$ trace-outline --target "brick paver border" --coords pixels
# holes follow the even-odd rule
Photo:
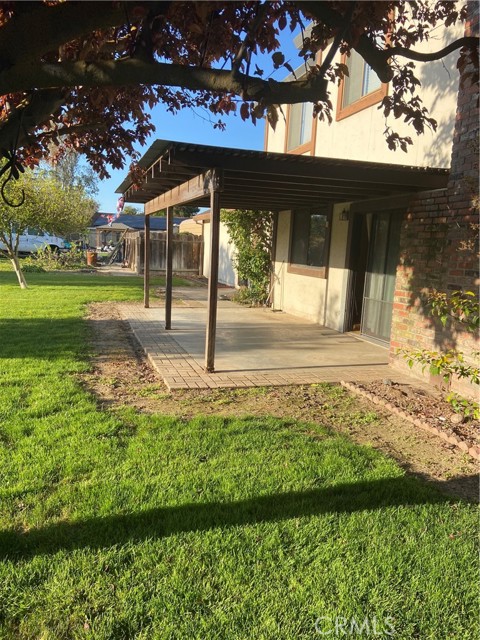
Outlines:
[[[282,386],[312,384],[326,382],[338,383],[342,380],[351,381],[367,381],[387,377],[395,381],[402,382],[410,381],[403,375],[394,371],[387,365],[370,365],[340,368],[332,367],[301,368],[270,371],[266,370],[206,373],[202,365],[186,352],[176,341],[173,335],[166,331],[158,320],[152,320],[151,310],[144,308],[141,303],[129,304],[117,304],[120,315],[124,321],[128,322],[134,335],[146,354],[149,361],[162,377],[168,389],[194,389],[239,388],[269,386]]]

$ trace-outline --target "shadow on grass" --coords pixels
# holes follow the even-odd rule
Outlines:
[[[262,496],[235,502],[194,503],[169,507],[160,507],[135,513],[114,515],[70,522],[62,522],[30,530],[25,533],[10,530],[0,531],[0,556],[15,560],[46,554],[53,554],[60,550],[89,549],[98,549],[128,542],[139,542],[149,539],[158,539],[183,532],[205,531],[217,528],[252,525],[329,513],[352,513],[358,511],[384,509],[394,507],[450,503],[450,499],[408,477],[400,477],[350,483],[305,491]]]

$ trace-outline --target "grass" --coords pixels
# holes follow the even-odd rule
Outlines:
[[[82,316],[88,301],[142,299],[142,285],[136,278],[57,274],[29,274],[29,290],[20,291],[11,273],[0,273],[1,361],[0,388],[0,638],[94,639],[289,639],[322,637],[319,631],[334,631],[335,617],[346,618],[347,629],[368,619],[372,633],[374,617],[377,631],[395,630],[393,638],[462,639],[477,637],[477,568],[474,558],[477,523],[475,507],[445,497],[404,473],[393,461],[370,448],[358,446],[321,426],[267,417],[199,417],[189,420],[142,414],[124,406],[116,411],[103,411],[78,383],[75,374],[87,370],[88,333]],[[354,416],[369,421],[372,416]]]

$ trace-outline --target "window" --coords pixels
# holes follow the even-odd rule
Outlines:
[[[376,74],[360,55],[356,51],[352,49],[349,57],[345,57],[341,60],[348,66],[349,72],[349,76],[345,76],[340,86],[337,108],[337,120],[340,120],[381,101],[387,92],[387,85],[381,83]]]
[[[290,106],[288,124],[288,134],[286,151],[291,151],[305,145],[310,145],[312,137],[313,123],[313,103],[298,103]]]
[[[349,76],[345,76],[342,98],[342,108],[346,107],[366,95],[375,91],[381,87],[381,83],[374,71],[371,68],[357,52],[353,50],[348,60]]]
[[[284,152],[293,152],[297,154],[314,153],[314,145],[316,130],[316,120],[313,116],[313,103],[298,103],[289,105],[287,113],[287,132],[285,137]],[[305,79],[307,70],[322,62],[320,52],[316,57],[308,59],[300,65],[289,75],[284,79],[287,81]],[[303,38],[297,37],[296,45],[299,50],[303,45]],[[305,32],[303,37],[307,37]]]
[[[329,225],[329,216],[326,210],[322,211],[297,211],[293,213],[289,272],[325,277],[328,255]]]

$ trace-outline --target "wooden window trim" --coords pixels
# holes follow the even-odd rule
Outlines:
[[[317,129],[317,122],[318,118],[314,117],[313,120],[312,127],[311,140],[299,146],[289,150],[288,147],[288,141],[290,124],[291,112],[292,105],[288,105],[287,111],[286,124],[285,136],[284,145],[284,152],[290,154],[303,155],[309,153],[310,155],[314,155],[315,149]]]
[[[319,278],[324,279],[328,278],[328,266],[320,267],[314,267],[289,263],[287,266],[287,272],[292,274]]]
[[[265,123],[264,142],[264,151],[268,151],[268,147],[269,137],[268,135],[269,125],[268,119],[265,117]]]
[[[374,105],[380,103],[388,93],[388,83],[382,83],[380,88],[358,99],[345,107],[342,108],[344,87],[344,79],[342,78],[338,91],[336,115],[336,121],[340,121]],[[347,64],[347,55],[343,54],[341,58],[342,64]]]
[[[290,122],[290,117],[292,105],[288,104],[287,107],[286,123],[284,143],[284,152],[290,154],[303,155],[308,153],[313,156],[315,153],[317,130],[318,117],[313,118],[311,138],[309,142],[292,149],[288,150],[288,142]],[[320,50],[315,57],[315,64],[320,65],[322,58],[322,53]]]
[[[319,267],[299,264],[291,262],[292,249],[293,245],[293,228],[294,216],[296,212],[302,212],[315,213],[314,208],[304,209],[298,209],[290,211],[289,238],[289,248],[287,268],[287,273],[324,279],[328,279],[330,252],[331,236],[332,232],[333,210],[333,205],[330,205],[327,209],[328,232],[325,241],[325,247],[326,265]]]

